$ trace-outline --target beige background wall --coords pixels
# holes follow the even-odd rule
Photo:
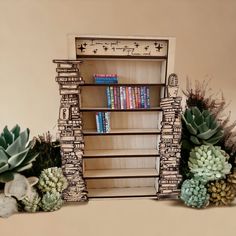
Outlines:
[[[234,93],[236,82],[235,74],[236,64],[235,56],[236,52],[236,29],[235,25],[236,19],[236,1],[232,0],[177,0],[50,0],[0,0],[0,106],[1,110],[0,121],[0,129],[6,124],[13,126],[16,122],[25,127],[29,127],[34,135],[42,133],[48,130],[56,132],[56,126],[59,102],[58,87],[54,79],[55,75],[55,65],[51,63],[53,58],[67,58],[67,35],[73,33],[84,34],[152,36],[173,36],[177,38],[176,51],[176,70],[184,85],[187,75],[193,80],[200,79],[212,78],[211,86],[217,90],[222,88],[228,100],[232,100],[230,108],[233,112],[232,118],[236,119],[236,98]]]

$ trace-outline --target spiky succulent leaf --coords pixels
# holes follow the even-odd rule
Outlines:
[[[191,207],[198,208],[203,208],[207,206],[209,201],[209,196],[207,192],[207,189],[204,184],[200,180],[196,179],[188,179],[184,181],[181,187],[181,194],[180,198],[183,200],[186,205]]]
[[[21,126],[17,125],[11,129],[11,133],[15,134],[14,135],[14,139],[15,141],[18,137],[20,133],[20,127]]]
[[[5,139],[7,144],[9,145],[9,144],[13,143],[14,139],[14,135],[9,131],[7,126],[5,126],[5,128],[3,130],[3,135]]]
[[[203,145],[199,147],[195,147],[190,153],[188,164],[190,171],[195,177],[200,178],[206,181],[211,181],[223,178],[225,177],[225,175],[229,174],[232,166],[228,162],[228,160],[229,156],[219,147],[211,145]]]

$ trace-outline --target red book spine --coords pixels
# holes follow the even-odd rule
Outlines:
[[[141,108],[141,89],[142,88],[138,87],[138,108]]]
[[[139,108],[138,101],[138,87],[133,88],[135,89],[135,108]]]
[[[125,87],[126,99],[126,108],[129,109],[130,109],[130,100],[129,91],[129,87]]]

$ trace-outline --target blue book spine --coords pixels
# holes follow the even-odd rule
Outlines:
[[[98,112],[99,118],[99,127],[100,133],[103,133],[103,123],[102,112]]]
[[[106,133],[106,123],[105,112],[102,112],[102,123],[103,133]]]
[[[150,108],[150,89],[148,86],[146,90],[147,98],[147,108]]]
[[[144,87],[141,87],[141,108],[144,108]]]
[[[108,108],[111,108],[111,99],[110,88],[108,87],[106,87],[107,103]]]
[[[126,87],[122,87],[123,103],[123,109],[127,109],[127,103],[126,98],[127,100],[126,95]]]
[[[147,87],[146,86],[143,88],[144,92],[144,97],[143,95],[144,99],[144,108],[147,108]]]
[[[99,115],[100,114],[96,113],[96,124],[97,132],[100,133],[101,132],[100,129],[99,119]]]

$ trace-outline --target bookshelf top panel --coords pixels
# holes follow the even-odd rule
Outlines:
[[[167,59],[168,51],[168,40],[160,39],[149,39],[137,38],[133,39],[129,38],[107,38],[85,37],[75,37],[76,54],[76,58],[119,58],[141,58]]]

